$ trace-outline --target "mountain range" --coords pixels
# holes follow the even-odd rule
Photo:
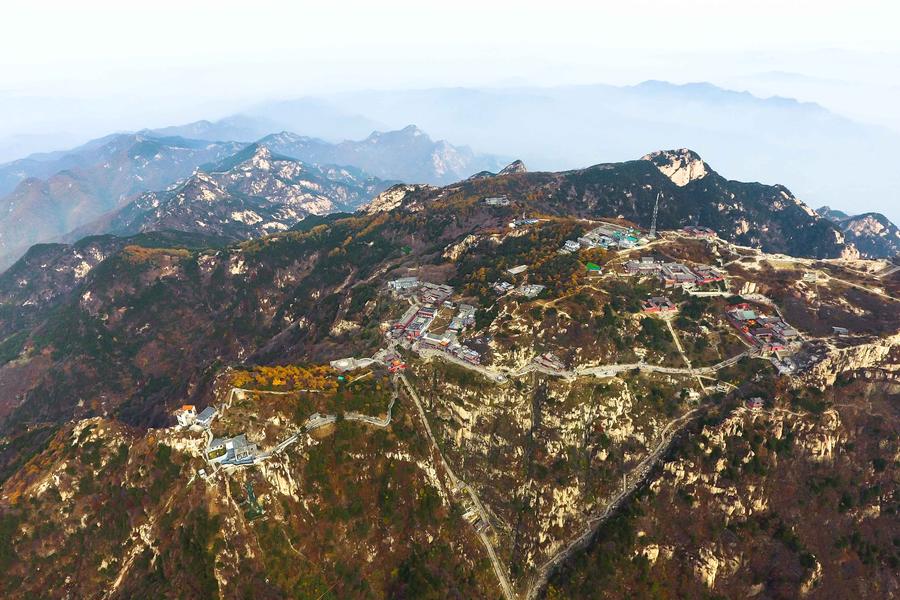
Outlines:
[[[245,150],[249,144],[243,141],[207,141],[145,131],[137,134],[114,134],[88,143],[70,151],[35,155],[0,166],[0,266],[8,266],[32,244],[60,239],[74,231],[67,239],[95,229],[114,218],[111,213],[122,208],[143,192],[164,190],[189,176],[201,166],[218,162]],[[442,141],[435,142],[414,126],[396,132],[374,133],[363,141],[332,144],[287,133],[265,136],[259,143],[285,158],[293,157],[310,164],[305,169],[319,184],[331,177],[344,176],[362,181],[374,175],[386,180],[405,180],[440,183],[463,178],[480,169],[496,167],[499,163],[496,158],[476,155],[467,148],[456,148]],[[345,189],[325,186],[318,197],[319,201],[344,206],[354,201]],[[236,118],[225,132],[242,140],[248,129],[244,119]],[[199,135],[211,131],[199,124],[181,131]],[[260,187],[257,192],[271,192],[273,188]],[[84,228],[95,221],[98,225]]]
[[[813,103],[778,97],[762,98],[704,83],[676,84],[660,81],[648,81],[631,86],[591,85],[550,87],[456,88],[350,92],[260,104],[241,113],[243,123],[259,119],[260,129],[296,131],[329,140],[362,137],[373,129],[397,129],[412,121],[433,135],[455,142],[462,141],[484,152],[521,158],[535,170],[560,170],[577,168],[596,163],[626,160],[655,148],[689,147],[714,159],[720,172],[733,179],[784,184],[809,203],[848,207],[859,202],[897,222],[900,176],[890,159],[900,142],[900,135],[890,130],[852,121]],[[226,139],[232,118],[210,125],[206,139]]]
[[[244,145],[236,142],[211,142],[174,137],[155,138],[140,134],[120,134],[97,140],[68,152],[40,155],[0,166],[0,189],[10,190],[0,198],[0,261],[5,267],[34,243],[53,240],[123,205],[132,196],[144,191],[164,188],[173,182],[189,175],[201,164],[222,159],[240,150]]]
[[[268,196],[304,197],[318,171],[257,145],[200,170],[190,183],[148,197],[134,212],[167,229],[34,246],[0,277],[0,561],[2,597],[213,598],[589,598],[610,589],[615,597],[888,597],[897,584],[896,507],[898,286],[898,276],[865,271],[884,264],[819,259],[852,253],[839,228],[794,197],[785,187],[726,180],[690,149],[658,151],[634,160],[560,172],[529,172],[521,162],[448,185],[395,184],[353,214],[314,215],[275,233],[209,227],[233,209],[263,211],[251,194],[262,184]],[[776,370],[786,349],[764,357],[728,319],[735,293],[752,286],[753,319],[797,328],[790,377]],[[623,261],[644,258],[720,268],[729,277],[698,295],[624,272]],[[649,227],[658,202],[659,237],[634,250],[559,249],[601,223]],[[419,295],[440,293],[440,286],[403,292],[389,282],[409,276],[450,287],[452,296],[420,310],[437,316],[421,346],[395,334]],[[454,336],[481,360],[461,360],[432,342],[467,304],[472,322]],[[212,462],[223,439],[257,453],[249,463],[227,466]],[[175,426],[184,406],[217,408],[209,429]],[[677,303],[678,314],[663,319],[645,311],[646,301],[661,295]],[[701,240],[673,228],[695,224],[716,228],[720,238]],[[536,298],[520,293],[525,282],[541,287]],[[499,281],[515,281],[515,289],[497,292]],[[812,258],[768,254],[748,245]]]
[[[388,187],[390,183],[371,177],[352,167],[322,167],[307,165],[297,160],[273,153],[263,143],[253,143],[233,156],[215,164],[202,166],[183,182],[166,191],[144,193],[120,209],[67,235],[75,240],[87,234],[111,233],[121,235],[164,230],[195,231],[226,240],[243,240],[289,229],[309,215],[323,215],[336,212],[351,212]]]

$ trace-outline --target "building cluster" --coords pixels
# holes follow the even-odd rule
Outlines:
[[[457,314],[452,318],[450,323],[447,328],[450,332],[459,333],[466,328],[472,326],[475,322],[475,316],[476,308],[471,305],[463,303],[457,304]]]
[[[485,197],[483,200],[486,205],[491,206],[508,206],[510,203],[510,201],[506,195],[500,195],[502,196],[490,197]]]
[[[241,434],[231,438],[215,438],[209,444],[206,451],[207,460],[211,463],[225,465],[245,465],[252,464],[256,459],[258,452],[258,445],[248,441],[245,434]]]
[[[481,358],[478,352],[460,343],[456,337],[475,322],[476,307],[465,303],[454,304],[449,299],[454,290],[451,286],[418,281],[414,278],[404,278],[389,282],[388,287],[397,294],[411,299],[413,303],[401,317],[393,324],[389,335],[396,339],[405,337],[408,342],[418,343],[421,348],[440,349],[472,364],[480,364]],[[439,335],[429,332],[441,306],[457,309],[443,333]],[[391,362],[392,371],[399,370],[405,367],[398,358],[398,363]]]
[[[411,298],[421,303],[426,304],[439,305],[450,297],[454,291],[453,287],[445,284],[436,284],[428,282],[422,282],[416,277],[403,277],[388,282],[388,288],[396,295]]]
[[[677,308],[676,306],[669,298],[663,297],[651,297],[651,298],[641,301],[641,307],[643,312],[648,313],[659,313],[663,314],[676,312]]]
[[[638,230],[612,223],[604,223],[574,240],[567,240],[559,251],[562,253],[571,253],[583,249],[597,248],[608,249],[612,248],[629,249],[646,244],[648,239],[642,236]]]
[[[437,308],[433,306],[426,306],[412,305],[394,325],[392,331],[393,337],[398,338],[404,336],[411,341],[416,339],[424,334],[432,323],[437,313]]]
[[[744,339],[763,352],[777,352],[786,349],[799,338],[799,332],[779,317],[762,315],[755,310],[746,302],[730,306],[726,309],[726,317],[728,321],[739,333]]]
[[[427,333],[418,340],[419,347],[427,349],[440,350],[471,364],[477,365],[481,363],[481,356],[478,352],[459,342],[455,334],[448,331],[441,335]]]
[[[457,307],[457,313],[451,320],[444,333],[439,335],[426,332],[417,339],[420,347],[445,351],[454,356],[472,364],[480,364],[482,358],[478,352],[460,343],[457,337],[463,330],[475,324],[475,307],[468,304],[460,303]]]
[[[705,239],[709,239],[717,237],[717,235],[715,231],[707,227],[693,226],[687,226],[682,228],[682,232],[687,235],[692,237]]]
[[[197,429],[205,429],[209,428],[217,413],[216,409],[210,405],[198,414],[194,405],[183,405],[177,409],[174,413],[179,426],[184,427],[189,427]]]
[[[640,260],[630,260],[625,263],[624,267],[626,275],[639,276],[656,276],[668,287],[684,287],[689,288],[710,283],[725,281],[724,273],[712,266],[702,265],[690,267],[678,262],[665,262],[657,260],[652,257],[641,257]]]

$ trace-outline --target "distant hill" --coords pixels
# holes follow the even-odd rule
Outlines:
[[[307,137],[285,132],[264,137],[258,142],[278,153],[316,164],[331,164],[352,165],[380,178],[401,180],[410,183],[445,184],[464,179],[475,171],[498,168],[503,165],[499,158],[475,154],[469,147],[456,147],[443,140],[434,141],[424,132],[412,124],[398,131],[374,132],[362,141],[344,141],[337,144],[331,144],[319,139]]]
[[[458,193],[478,197],[505,195],[520,209],[544,214],[587,218],[620,217],[649,230],[656,200],[659,195],[658,225],[660,229],[671,229],[697,224],[713,228],[723,239],[773,252],[812,257],[856,257],[858,253],[835,224],[820,216],[783,186],[740,182],[726,179],[717,173],[692,150],[680,149],[649,153],[639,160],[600,164],[584,169],[559,172],[525,172],[514,162],[507,174],[483,174],[443,188],[400,186],[390,189],[371,204],[389,210],[424,206],[435,199]]]
[[[174,137],[156,138],[141,134],[115,134],[89,143],[70,151],[40,155],[0,166],[0,182],[10,191],[0,197],[0,267],[8,265],[33,243],[52,240],[97,218],[101,215],[124,204],[130,196],[147,190],[161,189],[189,175],[201,164],[221,159],[236,152],[244,145],[236,142],[211,142]]]
[[[898,221],[896,190],[900,188],[900,172],[892,162],[900,134],[846,119],[816,104],[778,97],[764,98],[703,83],[678,85],[658,80],[631,86],[591,85],[547,87],[474,88],[438,88],[414,90],[362,91],[264,104],[247,111],[246,115],[278,122],[281,128],[329,139],[358,138],[370,132],[369,121],[384,129],[398,128],[412,122],[435,137],[468,144],[482,152],[522,158],[533,170],[559,170],[580,168],[599,162],[621,161],[643,154],[649,148],[689,147],[714,159],[718,170],[728,178],[784,184],[806,201],[845,208],[862,201],[868,210],[881,212]],[[323,116],[322,104],[331,108],[330,117],[320,120],[313,129],[300,127],[309,123],[304,111],[313,104]],[[367,119],[365,126],[357,123],[361,115]]]
[[[900,255],[900,229],[886,217],[879,213],[864,213],[856,215],[852,215],[823,206],[816,211],[824,217],[837,224],[849,241],[855,245],[862,255],[871,258],[893,258]]]
[[[203,166],[181,184],[168,190],[144,193],[122,208],[70,234],[67,238],[77,238],[86,234],[105,233],[128,235],[141,232],[169,230],[198,233],[228,240],[239,240],[262,236],[291,228],[308,215],[323,215],[340,211],[353,211],[389,186],[390,182],[379,180],[351,167],[322,167],[306,164],[294,159],[273,153],[262,144],[251,144],[236,154],[216,163]]]

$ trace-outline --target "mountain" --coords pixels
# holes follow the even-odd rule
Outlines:
[[[174,135],[209,140],[237,139],[251,141],[281,130],[301,131],[308,135],[333,140],[339,140],[359,138],[382,126],[382,124],[357,114],[347,113],[324,101],[312,98],[302,98],[292,100],[271,102],[259,107],[253,107],[244,113],[233,115],[214,121],[203,120],[176,126],[154,129],[152,135]]]
[[[17,385],[6,394],[0,385],[0,411],[24,410],[32,419],[45,412],[66,413],[91,386],[106,395],[110,410],[124,410],[134,419],[159,419],[159,405],[146,399],[137,401],[129,390],[143,386],[154,369],[134,366],[146,354],[114,344],[109,336],[147,345],[172,326],[170,344],[181,344],[187,334],[198,346],[183,351],[195,357],[188,363],[168,357],[167,385],[156,393],[161,399],[200,385],[195,368],[224,353],[232,357],[237,348],[252,348],[257,335],[269,335],[273,343],[256,348],[262,355],[298,352],[311,360],[330,354],[329,333],[350,308],[341,300],[319,301],[347,282],[362,282],[399,264],[446,262],[441,253],[475,232],[508,231],[507,223],[523,212],[557,220],[619,218],[649,228],[657,197],[659,230],[697,224],[714,228],[724,240],[773,252],[814,257],[836,257],[853,254],[839,230],[780,187],[725,180],[690,149],[653,153],[643,159],[559,173],[527,172],[464,181],[447,187],[397,185],[373,199],[369,210],[348,218],[337,216],[294,232],[285,231],[306,215],[353,209],[385,185],[379,181],[357,179],[344,170],[326,172],[274,154],[263,146],[253,146],[199,173],[172,190],[145,194],[97,228],[126,235],[158,229],[182,231],[183,240],[168,238],[150,243],[101,237],[107,249],[94,250],[55,246],[33,250],[6,273],[0,297],[8,296],[10,306],[32,298],[28,314],[41,313],[47,321],[32,333],[32,353],[55,344],[65,365],[23,380],[17,373],[18,363],[12,363],[6,376],[0,367],[0,381],[12,377],[33,389],[25,395]],[[58,276],[47,287],[69,292],[30,291],[29,282],[43,282],[48,276],[32,270],[63,260],[45,256],[49,252],[66,257]],[[236,249],[195,253],[194,248],[278,232],[282,237],[246,241]],[[289,266],[307,287],[271,290],[272,279]],[[495,210],[480,201],[486,196],[506,195],[513,204]],[[18,318],[6,319],[8,337],[24,330]],[[273,262],[267,258],[272,243],[287,254]],[[120,308],[127,310],[110,330],[103,319],[116,319]],[[155,326],[136,338],[136,329],[149,322]],[[414,253],[408,257],[395,255],[404,245]],[[112,381],[101,378],[112,368],[119,373]],[[213,285],[209,277],[228,276]],[[39,398],[54,398],[52,408]],[[253,283],[248,273],[265,281]],[[58,359],[45,359],[48,369]],[[279,297],[261,303],[270,293]],[[302,319],[304,325],[284,328]],[[59,368],[71,374],[61,379]],[[190,314],[191,326],[181,323]]]
[[[833,227],[779,187],[725,180],[690,149],[650,153],[643,159],[564,172],[518,172],[439,186],[397,184],[356,214],[318,216],[266,237],[228,244],[194,231],[92,237],[73,244],[38,245],[0,277],[0,553],[0,597],[107,598],[577,598],[608,594],[617,597],[890,597],[897,586],[896,506],[898,305],[899,278],[870,276],[871,262],[774,256],[743,245],[755,242],[777,250],[803,247],[811,256],[835,256],[844,250]],[[437,299],[429,332],[443,337],[454,314],[474,308],[456,339],[477,355],[452,355],[430,337],[420,347],[387,333],[409,312],[411,299],[392,293],[388,282],[406,276],[452,287],[449,306]],[[222,201],[216,191],[280,170],[278,156],[260,146],[201,172],[191,204]],[[708,284],[702,297],[624,271],[623,262],[642,257],[722,268],[728,282]],[[605,220],[647,225],[658,197],[660,238],[632,251],[558,250]],[[777,355],[748,349],[749,340],[729,320],[733,294],[749,286],[759,324],[788,322],[800,335]],[[172,412],[185,404],[218,409],[208,431],[177,427]],[[213,440],[240,444],[254,459],[234,467],[215,463]],[[667,296],[679,312],[664,320],[642,311],[642,302]],[[722,236],[703,241],[670,229],[697,220]],[[497,281],[543,286],[535,298],[494,290]],[[483,198],[501,195],[511,204],[488,205]],[[509,228],[523,212],[536,221]]]
[[[499,167],[498,158],[476,154],[468,147],[456,147],[442,140],[434,141],[425,133],[412,124],[400,130],[387,132],[374,132],[362,141],[344,141],[337,144],[330,144],[321,140],[284,132],[264,137],[258,142],[278,153],[311,163],[352,165],[383,179],[393,179],[411,183],[446,184],[463,179],[475,171]]]
[[[648,148],[691,147],[705,156],[715,156],[718,171],[733,179],[785,184],[804,200],[846,209],[861,204],[896,221],[900,218],[896,193],[900,186],[900,175],[890,159],[900,143],[900,133],[852,121],[815,104],[777,97],[765,98],[704,83],[678,84],[650,81],[630,86],[591,85],[547,87],[457,88],[350,92],[262,105],[246,113],[276,121],[283,129],[313,133],[296,125],[304,123],[303,108],[311,102],[333,108],[333,119],[318,122],[316,135],[331,140],[330,126],[354,139],[372,129],[353,126],[347,115],[363,115],[383,128],[398,128],[412,121],[435,137],[463,141],[482,152],[522,158],[532,169],[557,170],[580,168],[597,162],[621,161],[642,154]]]
[[[389,182],[383,182],[351,167],[311,166],[290,158],[273,153],[263,144],[251,144],[236,154],[214,164],[203,166],[183,182],[169,190],[144,193],[124,207],[73,233],[69,237],[77,237],[86,233],[109,233],[120,235],[159,230],[192,231],[231,240],[241,240],[289,229],[306,216],[353,211],[389,186]]]
[[[140,134],[117,134],[90,143],[68,152],[37,156],[0,166],[0,180],[15,187],[0,200],[0,262],[9,264],[33,243],[52,240],[97,218],[108,211],[121,207],[130,196],[147,190],[160,189],[191,174],[199,165],[226,157],[238,151],[244,145],[236,142],[210,142],[180,138],[155,138]]]
[[[853,243],[863,256],[871,258],[886,258],[891,259],[900,255],[900,229],[881,213],[865,213],[851,216],[841,211],[837,211],[825,206],[816,211],[821,215],[837,224],[844,234],[849,242]]]
[[[215,141],[232,140],[242,141],[248,143],[258,139],[277,129],[277,124],[260,117],[252,117],[244,115],[234,115],[216,121],[202,120],[178,126],[172,126],[142,131],[143,134],[154,137],[182,137],[192,139]]]
[[[828,219],[834,222],[839,222],[850,217],[846,212],[838,210],[833,209],[827,206],[824,206],[817,209],[817,213],[823,217]]]

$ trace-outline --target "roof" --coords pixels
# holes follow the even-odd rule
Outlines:
[[[189,405],[185,404],[187,405],[182,405],[179,410],[184,411],[190,411],[195,410],[195,406],[193,405]]]
[[[595,263],[591,262],[589,262],[585,264],[586,268],[586,269],[592,271],[601,270],[601,267]]]
[[[215,407],[208,406],[202,410],[199,414],[197,418],[202,421],[203,420],[207,420],[212,418],[216,413]]]

